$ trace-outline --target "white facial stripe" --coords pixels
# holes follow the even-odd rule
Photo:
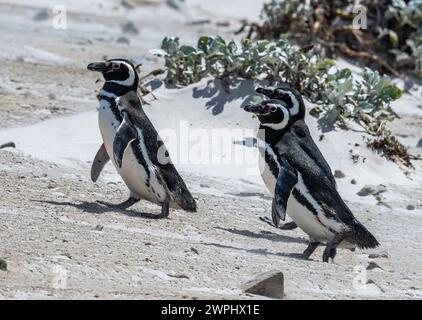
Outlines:
[[[289,120],[289,113],[287,109],[283,107],[277,107],[282,110],[284,116],[282,121],[278,123],[260,123],[263,125],[275,130],[281,130],[285,128],[288,124]]]
[[[111,98],[116,98],[117,96],[116,94],[109,92],[103,89],[101,89],[100,92],[100,96],[105,96]]]
[[[127,86],[131,86],[134,84],[135,78],[135,72],[130,64],[127,63],[123,61],[117,61],[121,64],[122,64],[126,65],[129,71],[129,75],[128,79],[124,80],[109,80],[105,82],[108,82],[115,83],[120,85]]]
[[[167,191],[161,180],[158,176],[160,174],[150,158],[148,152],[144,139],[144,136],[142,130],[136,127],[138,134],[139,142],[138,144],[143,156],[147,166],[146,170],[150,171],[150,185],[155,191],[156,195],[160,201],[164,201],[167,197]]]
[[[302,175],[298,172],[298,182],[296,186],[297,190],[298,189],[302,196],[306,198],[306,199],[316,211],[317,212],[319,221],[325,226],[337,232],[341,232],[344,228],[342,224],[334,219],[328,218],[319,204],[312,196],[304,182]]]
[[[293,116],[298,114],[299,112],[299,102],[293,93],[289,91],[285,91],[283,90],[281,91],[289,96],[292,102],[293,106],[291,109],[290,114]]]

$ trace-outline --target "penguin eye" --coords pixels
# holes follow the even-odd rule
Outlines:
[[[265,111],[268,112],[275,112],[277,111],[277,107],[273,105],[268,105],[265,107]]]
[[[118,70],[120,68],[120,64],[116,63],[112,63],[111,66],[113,70]]]

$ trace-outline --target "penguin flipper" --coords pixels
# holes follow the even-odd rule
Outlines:
[[[168,188],[171,193],[174,200],[183,210],[190,212],[197,212],[197,207],[196,202],[186,185],[183,179],[177,171],[172,163],[168,163],[166,166],[160,165],[160,171],[166,184]]]
[[[281,159],[281,165],[275,188],[273,203],[273,220],[274,224],[278,225],[277,219],[274,219],[275,216],[284,221],[286,216],[287,203],[291,193],[298,181],[298,176],[296,171],[285,159]]]
[[[336,187],[336,181],[334,177],[331,169],[318,147],[313,140],[308,127],[304,121],[300,120],[293,125],[292,130],[295,136],[298,140],[298,142],[304,152],[305,152],[318,164],[332,184]]]
[[[113,144],[113,154],[115,162],[119,168],[121,168],[123,156],[124,152],[131,142],[138,139],[138,135],[137,131],[135,127],[130,120],[128,114],[124,113],[123,121],[122,122],[117,130]]]
[[[91,171],[91,180],[95,183],[98,179],[98,178],[104,167],[110,159],[108,154],[105,148],[104,144],[102,144],[97,152],[97,153],[92,164]]]

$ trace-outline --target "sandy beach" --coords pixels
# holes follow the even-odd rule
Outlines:
[[[339,251],[334,263],[324,264],[321,259],[323,247],[319,247],[309,262],[298,255],[307,247],[307,235],[300,230],[285,231],[273,228],[258,218],[271,216],[271,197],[260,178],[256,150],[250,145],[259,123],[242,109],[255,90],[253,82],[245,81],[227,91],[219,81],[208,79],[187,87],[171,88],[158,81],[150,81],[146,84],[155,91],[146,97],[145,111],[166,142],[175,164],[198,202],[198,213],[172,210],[168,220],[151,219],[151,215],[161,212],[158,206],[143,200],[128,210],[114,210],[95,202],[99,200],[117,203],[127,199],[128,191],[112,164],[108,164],[97,183],[90,181],[90,167],[101,142],[97,116],[97,94],[102,85],[99,75],[85,69],[88,63],[114,57],[124,57],[142,63],[142,74],[163,66],[163,61],[150,53],[150,49],[159,48],[164,36],[179,36],[184,43],[193,44],[200,35],[218,35],[239,40],[242,35],[233,35],[244,19],[258,19],[262,1],[213,1],[212,5],[200,0],[187,0],[178,11],[162,1],[97,1],[74,0],[67,4],[67,29],[57,30],[52,27],[54,1],[0,1],[0,39],[3,44],[0,55],[0,144],[13,141],[17,148],[0,148],[0,258],[7,262],[7,271],[0,271],[0,299],[261,299],[265,297],[244,293],[241,285],[264,271],[276,270],[284,273],[286,299],[422,299],[422,161],[414,161],[414,169],[405,170],[365,147],[362,133],[337,129],[323,132],[317,119],[307,114],[306,119],[315,140],[333,170],[340,170],[345,176],[337,179],[339,191],[356,216],[378,239],[382,246],[374,250]],[[416,86],[392,105],[401,118],[388,125],[413,154],[421,154],[422,89]],[[359,196],[358,192],[368,185],[383,190],[377,195]],[[350,66],[358,76],[362,69],[339,59],[338,66]],[[203,148],[188,148],[199,140],[210,142]],[[227,129],[232,130],[222,137],[217,135]],[[352,159],[351,154],[360,155],[357,162]],[[394,80],[402,88],[402,80]]]

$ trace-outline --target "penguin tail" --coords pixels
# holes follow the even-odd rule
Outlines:
[[[196,202],[193,198],[192,196],[190,199],[184,199],[181,204],[182,209],[188,212],[195,212],[197,211],[197,207]]]
[[[364,249],[374,248],[379,246],[380,245],[376,238],[359,222],[355,220],[352,226],[352,232],[350,236],[351,237],[351,241],[356,244],[359,248]]]
[[[179,199],[179,206],[184,210],[188,212],[196,212],[197,210],[197,205],[195,200],[187,188],[183,188],[185,189],[182,189],[181,197]]]

